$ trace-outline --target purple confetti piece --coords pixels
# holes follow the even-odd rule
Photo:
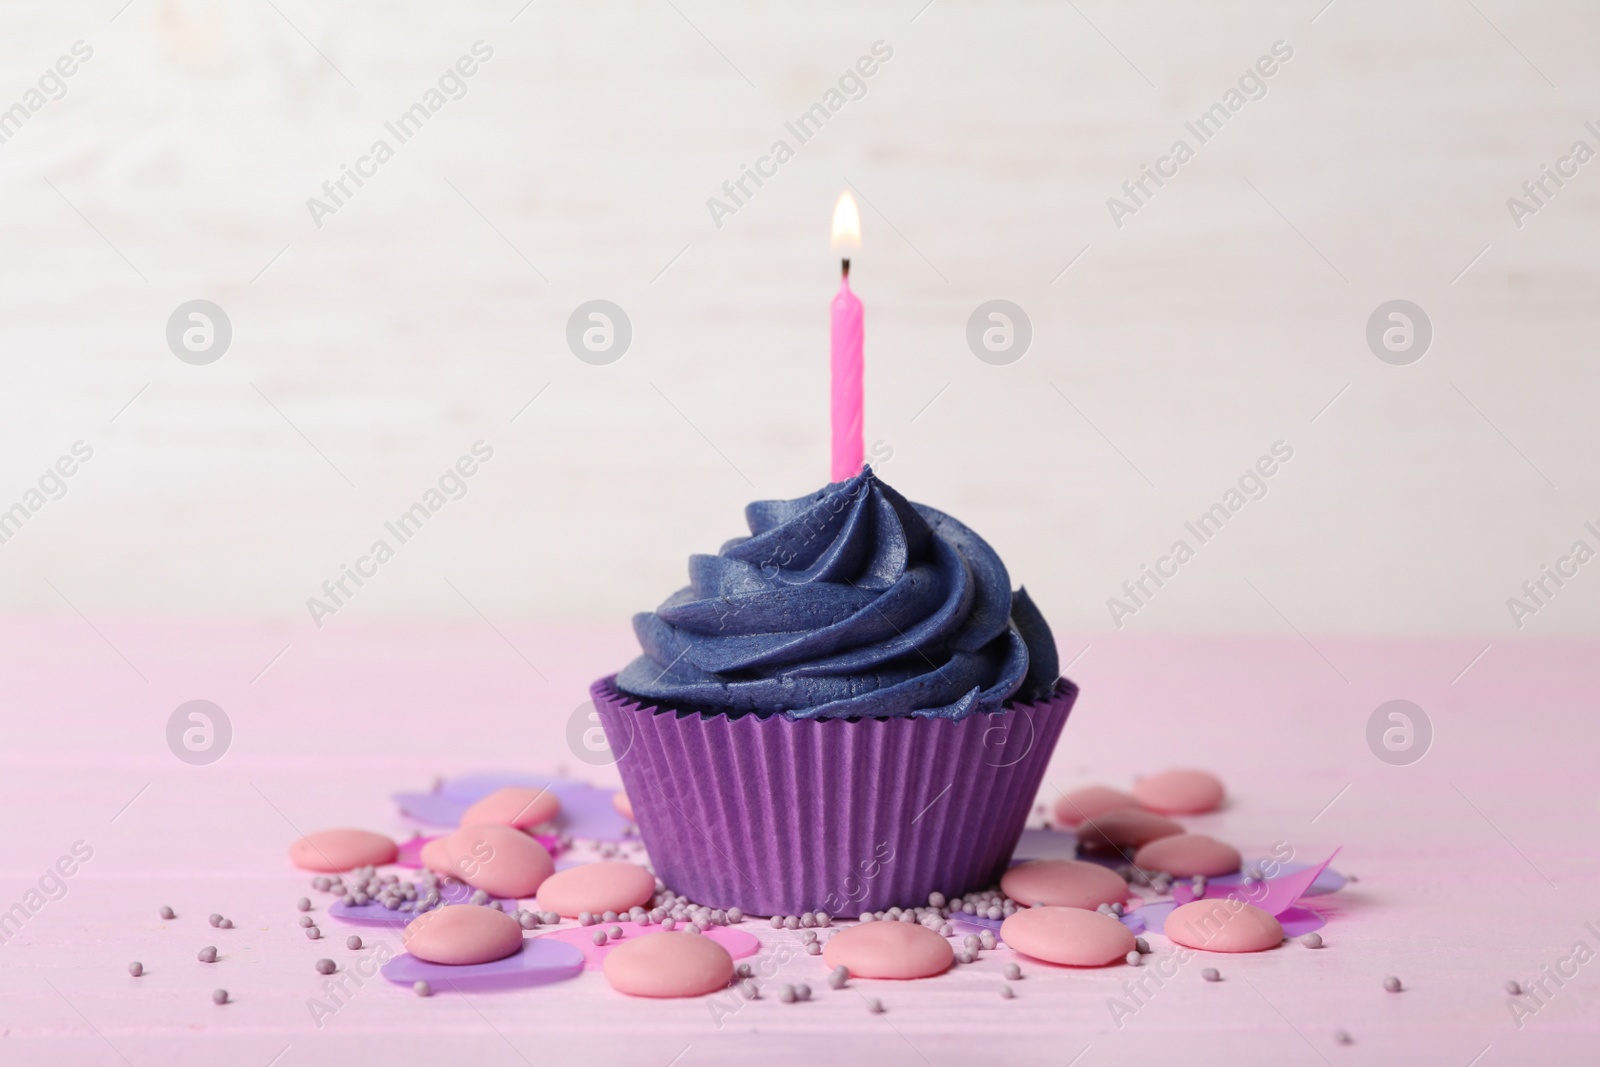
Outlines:
[[[389,909],[374,900],[364,905],[347,905],[341,900],[333,902],[328,908],[328,915],[345,922],[357,925],[405,926],[423,912]],[[474,891],[470,886],[458,882],[439,886],[441,904],[460,904],[469,902]],[[503,905],[510,904],[514,912],[516,900],[500,900]]]
[[[453,828],[457,826],[462,815],[471,803],[436,793],[396,793],[392,798],[399,806],[404,815],[426,825]]]
[[[1287,938],[1299,937],[1327,926],[1326,920],[1321,914],[1306,908],[1292,907],[1277,916]]]
[[[1284,929],[1285,937],[1297,937],[1322,928],[1328,921],[1320,914],[1309,909],[1298,907],[1291,907],[1276,917]],[[1144,929],[1164,935],[1165,920],[1178,905],[1170,900],[1146,905],[1130,913],[1124,918],[1138,916]]]
[[[1326,895],[1337,892],[1345,887],[1348,881],[1345,875],[1330,867],[1325,867],[1302,896]],[[1212,884],[1224,886],[1236,886],[1243,881],[1242,871],[1213,877],[1207,880]],[[1314,865],[1296,861],[1280,864],[1278,877],[1285,876],[1306,870]],[[1258,864],[1266,864],[1270,860],[1263,858]]]
[[[1244,886],[1241,879],[1230,879],[1226,876],[1215,880],[1208,880],[1204,896],[1208,899],[1218,899],[1231,896],[1253,905],[1275,916],[1291,908],[1323,872],[1338,853],[1337,847],[1327,860],[1315,867],[1303,867],[1297,870]],[[1174,901],[1180,905],[1196,900],[1189,881],[1181,881],[1174,884],[1172,891]]]
[[[393,798],[406,816],[426,825],[455,828],[470,805],[498,789],[508,786],[549,789],[561,801],[561,811],[552,822],[557,829],[576,838],[607,841],[631,840],[634,835],[625,832],[631,824],[617,812],[612,799],[619,790],[598,787],[582,782],[502,773],[473,775],[441,782],[437,791],[429,793],[405,792],[394,794]]]
[[[647,926],[628,921],[613,923],[601,923],[591,927],[572,927],[544,935],[544,939],[559,941],[572,945],[584,955],[586,970],[600,970],[606,957],[612,949],[628,941],[663,932],[659,923]],[[712,926],[699,934],[723,946],[735,960],[755,955],[761,948],[760,941],[748,932],[721,926]],[[595,945],[593,940],[596,930],[609,931],[614,925],[624,931],[621,938],[609,938],[604,945]]]
[[[399,846],[395,865],[411,869],[422,869],[421,851],[426,844],[445,835],[422,835],[418,834]],[[559,838],[548,835],[530,835],[554,857],[562,851]],[[565,869],[562,862],[557,861],[557,869]],[[564,866],[573,866],[571,862]]]
[[[1146,930],[1164,934],[1164,929],[1166,918],[1178,906],[1171,900],[1144,905],[1129,914],[1139,916]]]
[[[404,952],[385,963],[380,972],[386,980],[401,985],[409,986],[420,980],[429,982],[436,993],[454,990],[475,992],[513,989],[552,983],[578,976],[584,969],[584,954],[574,946],[546,937],[524,938],[522,949],[503,959],[483,964],[447,965],[426,962]]]
[[[1003,919],[990,919],[985,916],[959,914],[950,916],[949,921],[956,932],[956,936],[960,936],[980,930],[986,929],[997,933],[1003,923]],[[963,926],[975,928],[971,930],[963,930]]]
[[[1013,855],[1012,863],[1048,859],[1077,859],[1077,837],[1073,832],[1048,829],[1024,829]]]

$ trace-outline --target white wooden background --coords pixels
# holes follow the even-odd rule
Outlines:
[[[267,616],[311,630],[305,602],[479,438],[496,459],[340,613],[617,621],[681,584],[685,556],[737,533],[746,500],[809,492],[826,476],[826,309],[836,277],[825,230],[840,188],[859,191],[867,233],[854,278],[868,309],[868,440],[893,451],[882,473],[911,497],[953,512],[988,537],[1062,630],[1111,630],[1107,602],[1279,438],[1296,459],[1127,626],[1133,630],[1517,634],[1505,602],[1598,518],[1594,262],[1600,171],[1588,165],[1519,230],[1504,202],[1581,137],[1597,111],[1593,5],[1555,2],[1032,3],[716,4],[703,0],[314,3],[292,0],[75,0],[0,8],[0,106],[10,106],[79,39],[95,51],[67,86],[0,149],[0,505],[16,501],[78,439],[95,458],[0,551],[0,607],[21,612]],[[1148,205],[1116,229],[1104,203],[1280,39],[1295,57]],[[480,39],[495,50],[467,87],[319,230],[305,203]],[[880,39],[894,58],[720,230],[704,203]],[[963,342],[968,314],[997,296],[1022,304],[1036,330],[1032,350],[1008,368],[979,363]],[[1409,368],[1379,363],[1363,341],[1368,314],[1397,296],[1419,302],[1435,325],[1432,350]],[[227,309],[235,339],[220,363],[194,368],[166,350],[163,324],[177,304],[203,296]],[[589,367],[564,346],[566,316],[592,297],[623,305],[636,335],[620,363]],[[1524,635],[1594,633],[1600,581],[1583,573],[1527,624]]]

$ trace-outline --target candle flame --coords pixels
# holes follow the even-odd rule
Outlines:
[[[831,242],[833,251],[846,259],[861,247],[861,227],[859,211],[853,198],[848,190],[841,193],[836,205],[833,217]]]

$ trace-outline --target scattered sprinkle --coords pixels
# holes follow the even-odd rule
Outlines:
[[[999,989],[999,994],[1002,999],[1012,999],[1015,995],[1013,989],[1008,985],[1002,984]]]
[[[1010,981],[1016,981],[1022,979],[1022,973],[1020,967],[1017,963],[1013,962],[1005,965],[1003,972],[1006,979]]]
[[[334,973],[336,966],[333,960],[326,958],[321,958],[316,961],[315,966],[316,971],[320,974],[326,975]]]
[[[795,984],[794,991],[795,999],[802,1002],[810,1000],[812,992],[808,984]]]
[[[1302,939],[1302,943],[1308,948],[1315,949],[1322,948],[1325,944],[1320,934],[1314,932],[1308,934]]]
[[[623,932],[620,926],[613,925],[606,931],[609,938],[614,939],[619,939],[623,936]]]
[[[299,920],[299,925],[303,928],[308,928],[315,925],[315,921],[310,915],[302,915]]]
[[[1505,989],[1508,994],[1514,996],[1522,995],[1523,990],[1519,982],[1515,980],[1510,980],[1505,983]]]
[[[867,1002],[868,1010],[872,1013],[877,1014],[881,1014],[885,1012],[885,1008],[881,1000],[874,998],[869,998]]]
[[[1125,961],[1129,966],[1138,966],[1142,965],[1142,956],[1136,949],[1126,954]]]
[[[1201,975],[1204,980],[1210,982],[1216,982],[1221,980],[1221,976],[1218,970],[1212,967],[1207,967],[1202,970]]]
[[[850,976],[847,966],[839,965],[830,972],[828,979],[828,983],[831,988],[836,990],[844,987]]]
[[[319,928],[314,925],[306,928],[305,932],[308,939],[316,940],[321,938],[321,933]]]
[[[143,976],[143,970],[142,963],[136,961],[128,964],[128,973],[133,977],[137,978]]]
[[[211,963],[216,962],[218,955],[217,949],[213,946],[206,946],[199,951],[198,956],[199,961],[205,963]]]
[[[362,948],[362,939],[356,935],[352,935],[347,938],[346,943],[348,949],[353,950],[358,950]]]
[[[759,985],[752,979],[748,978],[740,983],[739,987],[742,994],[747,1000],[754,1000],[759,999]]]
[[[1383,987],[1387,992],[1394,993],[1401,992],[1403,987],[1400,979],[1395,976],[1388,976],[1383,981]]]
[[[592,936],[593,944],[597,946],[603,946],[607,943],[608,937],[606,932],[602,930],[596,930]]]
[[[212,997],[213,1003],[217,1005],[225,1005],[230,1001],[228,990],[221,988],[213,990]]]
[[[175,911],[169,906],[163,905],[160,909],[159,913],[161,918],[165,920],[170,920],[175,918]]]
[[[1136,936],[1135,943],[1137,951],[1141,954],[1149,954],[1151,950],[1147,941],[1141,936]]]
[[[311,901],[306,897],[299,897],[296,903],[296,907],[298,911],[306,912],[311,910]]]
[[[413,983],[413,990],[416,995],[420,997],[428,997],[432,995],[432,989],[430,984],[424,980],[419,980]]]
[[[1334,1040],[1337,1044],[1344,1045],[1350,1045],[1354,1043],[1354,1039],[1350,1033],[1343,1029],[1337,1029],[1333,1035]]]
[[[208,916],[208,922],[211,927],[219,927],[222,917],[219,913],[213,913]]]
[[[788,1004],[796,1001],[797,997],[795,987],[789,984],[784,984],[779,988],[778,998],[780,1002]]]

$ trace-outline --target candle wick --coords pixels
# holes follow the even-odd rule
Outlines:
[[[850,271],[850,258],[842,258],[841,263],[841,271],[843,277],[848,278]]]

